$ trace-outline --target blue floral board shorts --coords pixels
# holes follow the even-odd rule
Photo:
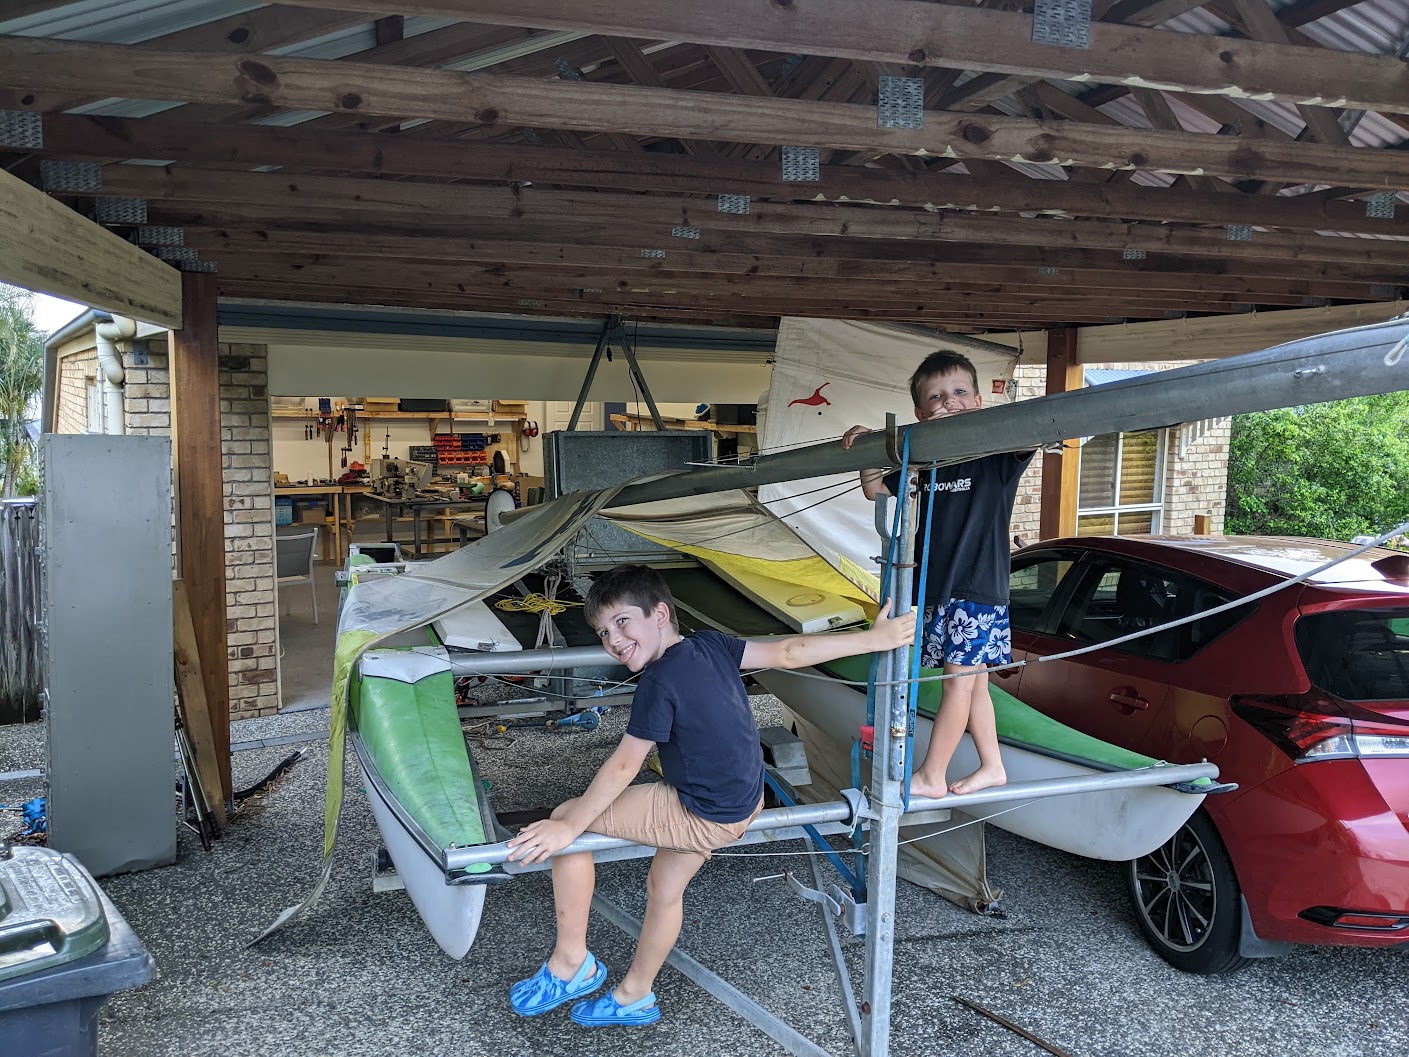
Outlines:
[[[924,617],[924,634],[921,663],[926,668],[941,669],[945,662],[966,667],[1007,664],[1011,661],[1011,638],[1008,607],[990,605],[952,598],[942,607],[934,606],[926,609]]]

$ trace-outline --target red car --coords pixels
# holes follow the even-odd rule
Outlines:
[[[1141,932],[1167,962],[1186,971],[1209,974],[1230,971],[1298,944],[1389,946],[1409,942],[1409,554],[1376,549],[1269,595],[1202,619],[1078,657],[995,673],[995,683],[1047,715],[1109,742],[1176,763],[1212,760],[1237,791],[1211,797],[1163,848],[1125,865],[1127,885]],[[1295,578],[1355,549],[1348,544],[1289,537],[1134,537],[1054,539],[1013,555],[1011,589],[1013,659],[1051,656],[1205,611]]]

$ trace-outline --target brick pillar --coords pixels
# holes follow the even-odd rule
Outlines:
[[[277,588],[275,583],[271,416],[267,388],[267,349],[264,345],[224,344],[220,346],[220,398],[223,475],[230,696],[231,714],[245,716],[271,714],[278,710],[277,631]]]

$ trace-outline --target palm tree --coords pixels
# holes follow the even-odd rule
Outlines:
[[[33,452],[26,426],[34,400],[41,393],[43,384],[44,340],[32,318],[32,296],[27,292],[16,288],[0,285],[0,464],[4,475],[3,497],[14,497],[16,485]]]

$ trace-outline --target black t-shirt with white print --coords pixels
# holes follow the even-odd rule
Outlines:
[[[1007,605],[1010,564],[1009,526],[1019,480],[1034,452],[996,454],[940,468],[935,473],[934,491],[931,496],[928,467],[918,470],[919,493],[915,581],[918,598],[921,558],[918,545],[929,523],[930,544],[924,607],[945,604],[951,597],[989,605]],[[891,495],[903,495],[898,469],[882,478]]]

